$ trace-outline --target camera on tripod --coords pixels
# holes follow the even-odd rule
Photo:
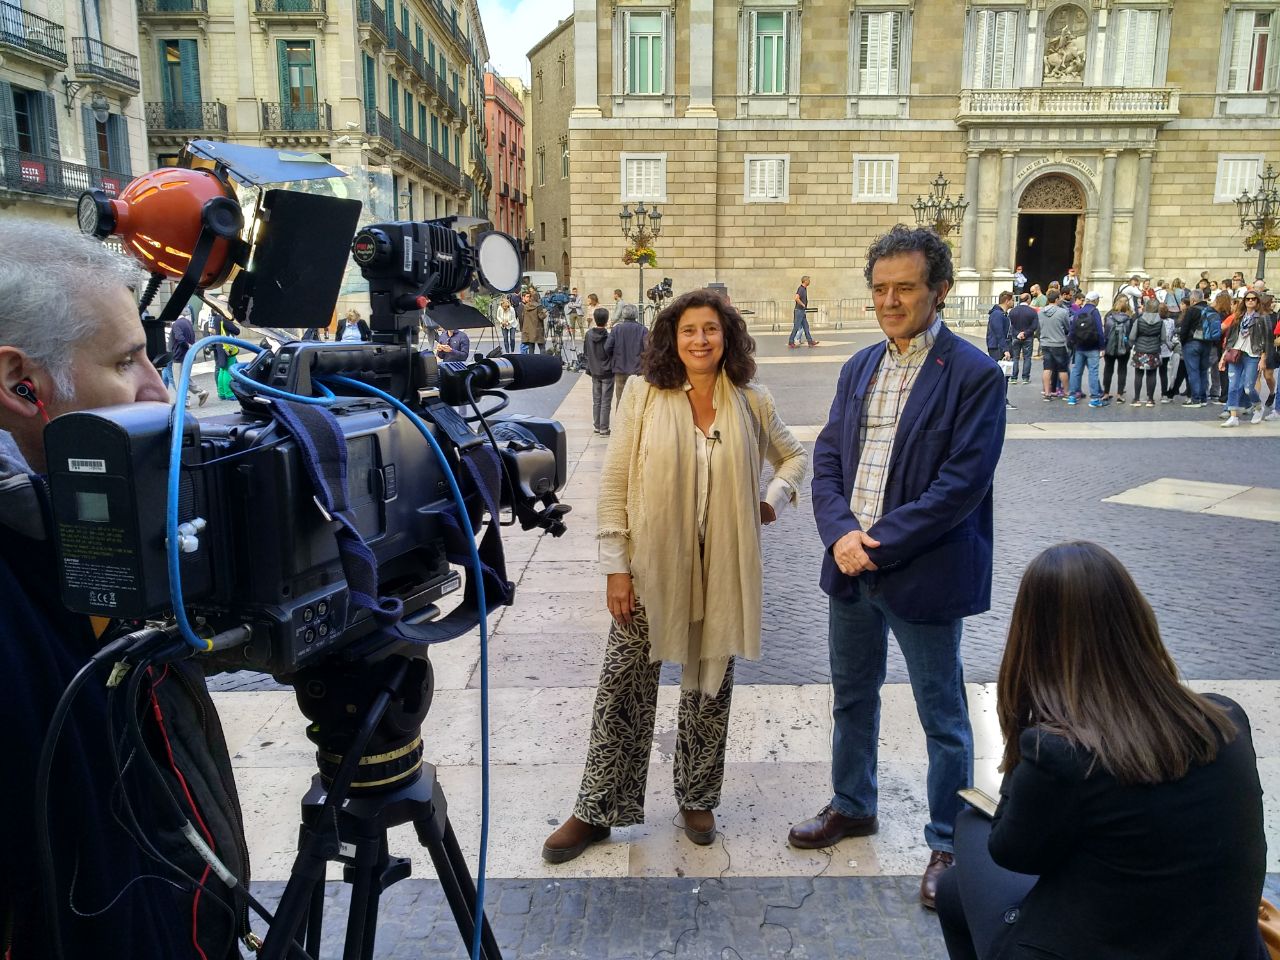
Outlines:
[[[673,297],[673,283],[672,279],[668,277],[663,277],[661,282],[650,288],[646,292],[646,297],[652,302],[660,306],[664,301]]]

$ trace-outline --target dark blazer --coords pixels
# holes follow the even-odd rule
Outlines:
[[[1032,728],[1021,734],[1022,761],[1006,776],[988,848],[996,863],[1008,869],[1039,876],[996,954],[997,959],[1132,960],[1139,958],[1194,958],[1198,960],[1232,960],[1256,957],[1258,906],[1264,878],[1266,855],[1261,790],[1248,718],[1236,702],[1213,694],[1209,698],[1227,709],[1239,732],[1211,763],[1191,770],[1183,779],[1156,786],[1123,786],[1095,764],[1093,753],[1074,747],[1062,737]]]
[[[865,584],[876,585],[895,614],[911,622],[948,620],[983,612],[989,608],[992,573],[992,479],[1001,453],[1005,426],[1005,381],[997,363],[943,326],[902,410],[888,471],[882,518],[867,532],[883,544],[867,553],[880,570],[859,575]],[[887,345],[887,340],[858,352],[843,367],[827,423],[816,441],[813,460],[812,501],[819,533],[826,551],[821,572],[821,588],[832,597],[853,602],[859,595],[854,579],[839,572],[831,548],[843,535],[861,528],[849,505],[859,461],[863,402]]]

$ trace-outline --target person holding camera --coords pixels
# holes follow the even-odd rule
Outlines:
[[[938,915],[951,960],[1026,960],[1043,957],[1088,960],[1185,957],[1200,960],[1262,960],[1258,913],[1266,866],[1262,795],[1248,716],[1238,704],[1221,695],[1195,693],[1180,682],[1176,665],[1162,642],[1155,613],[1124,566],[1107,550],[1086,541],[1049,547],[1030,563],[1019,587],[997,683],[997,715],[1005,742],[999,803],[991,820],[967,809],[956,818],[956,868],[941,877],[937,897]]]
[[[0,674],[3,678],[5,787],[0,793],[0,917],[5,960],[97,960],[104,957],[227,960],[240,957],[236,939],[248,929],[243,908],[180,834],[180,816],[247,885],[247,853],[225,742],[201,673],[186,660],[141,674],[140,700],[128,704],[124,684],[108,692],[105,668],[81,688],[59,733],[47,798],[36,796],[40,751],[60,698],[75,675],[104,644],[127,631],[68,610],[61,603],[43,433],[45,424],[65,413],[120,404],[168,401],[168,392],[145,353],[146,340],[129,284],[139,279],[136,267],[98,242],[62,225],[10,217],[0,221],[0,457]],[[150,756],[142,756],[123,734],[131,711]],[[37,866],[46,839],[52,856],[53,888],[47,887]],[[48,837],[36,831],[37,801],[48,806]]]
[[[612,620],[594,707],[585,768],[572,816],[546,840],[541,854],[549,863],[567,862],[610,835],[611,827],[642,823],[661,662],[682,664],[674,779],[685,835],[700,846],[712,843],[723,777],[735,656],[759,657],[763,578],[760,526],[773,521],[784,504],[793,503],[808,460],[803,448],[782,422],[767,391],[752,382],[755,373],[754,346],[741,315],[711,290],[696,290],[675,298],[656,318],[640,378],[627,387],[600,479],[598,510],[601,561],[607,576],[606,599]],[[760,473],[766,459],[776,471],[762,502]]]

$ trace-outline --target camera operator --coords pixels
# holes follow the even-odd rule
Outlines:
[[[28,960],[57,954],[51,941],[60,939],[64,960],[110,957],[222,959],[240,956],[235,941],[245,922],[226,889],[180,837],[170,797],[186,788],[184,817],[199,828],[223,861],[247,883],[247,859],[225,744],[201,675],[184,663],[142,674],[140,701],[128,705],[123,683],[108,697],[103,669],[81,689],[61,730],[47,799],[57,915],[51,926],[36,869],[42,835],[36,828],[36,779],[41,747],[56,706],[73,676],[101,648],[114,625],[69,612],[60,602],[58,559],[52,538],[43,431],[46,422],[65,413],[110,405],[169,400],[164,384],[145,354],[145,337],[128,283],[138,278],[135,266],[69,226],[8,217],[0,225],[0,663],[6,714],[4,729],[5,787],[0,805],[0,913],[6,960]],[[131,707],[139,717],[140,735],[155,763],[133,752],[121,721]],[[172,709],[174,694],[186,698],[193,711],[181,716]]]

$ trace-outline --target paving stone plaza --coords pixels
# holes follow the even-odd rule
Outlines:
[[[825,601],[816,584],[821,552],[805,488],[799,508],[765,531],[765,635],[761,662],[738,664],[719,837],[711,847],[695,847],[675,824],[671,779],[677,675],[664,668],[644,825],[621,830],[567,865],[548,866],[539,858],[542,839],[571,812],[609,616],[596,566],[594,489],[607,441],[590,434],[590,381],[571,373],[558,386],[515,396],[517,409],[562,419],[569,433],[571,529],[562,539],[518,533],[508,539],[509,574],[519,585],[516,605],[494,616],[489,657],[492,793],[487,908],[505,958],[707,958],[944,958],[935,917],[917,904],[918,880],[925,863],[925,751],[903,663],[892,643],[880,734],[881,832],[825,851],[794,851],[785,843],[788,826],[817,812],[829,797],[830,718]],[[1042,402],[1035,384],[1012,386],[1008,433],[996,483],[996,563],[992,611],[966,622],[963,655],[977,750],[978,783],[995,792],[1000,744],[993,687],[1020,571],[1040,549],[1066,538],[1101,542],[1127,565],[1157,611],[1166,643],[1194,687],[1227,693],[1250,715],[1265,795],[1270,896],[1280,895],[1280,619],[1272,601],[1280,526],[1280,421],[1221,432],[1214,409],[1087,407]],[[252,853],[255,887],[269,902],[279,895],[292,861],[300,799],[314,770],[313,750],[290,692],[260,675],[232,674],[212,680],[236,767]],[[424,729],[427,757],[436,766],[460,840],[474,867],[480,832],[479,651],[475,636],[446,643],[434,656],[436,697]],[[782,417],[809,447],[826,416],[842,360],[877,338],[872,330],[822,332],[818,348],[787,351],[784,334],[759,335],[760,380],[774,392]],[[385,894],[376,952],[379,958],[464,957],[464,951],[425,854],[408,828],[391,833],[392,855],[413,856],[414,873]],[[331,869],[326,957],[340,955],[346,889]]]

